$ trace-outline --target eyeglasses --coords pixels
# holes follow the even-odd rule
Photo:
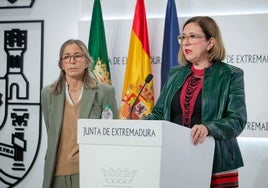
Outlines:
[[[178,36],[178,40],[179,44],[181,44],[186,40],[184,39],[188,39],[189,43],[191,44],[195,44],[199,41],[197,40],[200,39],[206,36],[202,35],[196,34],[191,34],[189,35],[180,35]]]
[[[84,57],[84,55],[79,53],[77,53],[73,55],[66,55],[61,58],[61,60],[65,63],[70,63],[72,56],[73,58],[73,60],[77,62],[81,62],[83,57]]]

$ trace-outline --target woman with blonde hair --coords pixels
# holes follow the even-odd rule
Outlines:
[[[60,69],[60,74],[58,80],[54,83],[43,88],[41,95],[41,102],[47,133],[47,149],[46,153],[44,171],[43,188],[67,188],[65,187],[75,188],[79,188],[79,150],[77,142],[77,121],[79,118],[100,119],[102,111],[107,104],[111,105],[114,116],[112,117],[118,117],[118,111],[115,96],[115,91],[113,87],[109,85],[100,83],[93,77],[89,70],[92,60],[88,53],[87,48],[82,41],[75,39],[70,39],[62,44],[59,55],[58,65]]]

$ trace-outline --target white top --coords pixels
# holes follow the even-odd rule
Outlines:
[[[69,88],[67,82],[65,83],[66,85],[66,91],[65,89],[66,97],[67,101],[72,105],[74,105],[74,104],[69,94]],[[79,102],[82,96],[83,90],[83,86],[82,86],[80,95],[78,99]]]

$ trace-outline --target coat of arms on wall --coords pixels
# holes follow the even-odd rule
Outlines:
[[[0,9],[9,8],[31,8],[33,5],[35,0],[1,0],[0,3]]]
[[[41,137],[42,116],[41,115],[41,103],[40,98],[42,86],[43,42],[43,32],[44,24],[42,20],[39,21],[28,21],[0,22],[0,98],[0,188],[14,187],[23,180],[33,165],[38,154]]]

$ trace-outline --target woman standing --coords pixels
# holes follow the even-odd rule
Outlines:
[[[243,130],[247,121],[247,116],[245,99],[243,71],[241,69],[222,62],[225,57],[225,49],[223,44],[219,27],[212,18],[205,16],[198,16],[190,19],[184,24],[182,35],[178,36],[179,44],[180,42],[179,61],[183,66],[178,66],[170,70],[168,78],[161,92],[158,100],[153,110],[145,119],[158,120],[166,120],[191,128],[192,143],[196,145],[203,143],[207,136],[212,136],[215,140],[215,149],[211,183],[211,187],[238,187],[238,168],[243,166],[242,156],[236,138]]]
[[[114,117],[118,117],[118,111],[115,98],[115,91],[113,87],[98,82],[93,78],[88,69],[92,61],[88,53],[87,48],[82,41],[71,39],[62,44],[59,55],[59,60],[58,65],[60,69],[60,76],[56,82],[43,88],[41,96],[42,100],[42,108],[47,131],[48,140],[45,161],[44,173],[43,188],[63,188],[67,187],[74,188],[79,188],[79,151],[77,141],[77,121],[79,118],[100,119],[102,110],[106,104],[111,104]]]

